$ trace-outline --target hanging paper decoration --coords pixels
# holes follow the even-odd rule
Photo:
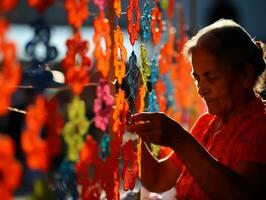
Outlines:
[[[128,32],[130,37],[130,41],[131,45],[134,45],[135,41],[138,39],[138,35],[140,28],[140,18],[141,16],[139,6],[139,0],[129,0],[129,4],[127,8],[127,12],[128,26]]]
[[[89,122],[85,114],[86,114],[85,103],[84,101],[80,100],[78,96],[74,96],[74,98],[72,102],[68,107],[68,120],[69,120],[65,125],[63,131],[63,136],[68,148],[67,151],[67,156],[70,161],[76,161],[78,158],[78,153],[82,147],[84,142],[83,136],[84,137],[88,131],[89,126]]]
[[[141,17],[142,36],[144,42],[146,42],[150,39],[151,35],[151,18],[150,5],[149,1],[145,1],[144,7],[143,14]]]
[[[134,52],[135,51],[132,51],[130,56],[129,59],[128,71],[126,76],[125,79],[129,88],[129,97],[130,97],[135,101],[137,93],[138,87],[138,80],[140,72],[138,67],[137,64],[137,58]]]
[[[42,14],[43,13],[47,10],[46,9],[54,3],[54,0],[27,0],[28,4],[33,7],[37,9],[38,12]]]
[[[149,76],[150,78],[151,73],[150,64],[147,58],[147,51],[143,43],[141,45],[141,67],[140,69],[142,81],[144,86],[147,87],[147,83]]]
[[[1,176],[0,183],[0,193],[1,199],[8,200],[14,199],[12,198],[12,194],[19,185],[22,174],[22,167],[19,162],[15,159],[15,145],[11,137],[7,135],[0,134],[0,172]]]
[[[114,100],[113,96],[111,96],[110,91],[110,86],[109,86],[107,81],[102,79],[101,79],[97,87],[96,92],[97,97],[94,102],[93,109],[93,110],[95,114],[94,121],[95,127],[99,128],[100,130],[105,131],[107,128],[109,122],[109,118],[111,113]]]
[[[10,11],[17,5],[18,1],[19,0],[1,0],[0,3],[0,12],[8,12]]]
[[[115,31],[114,32],[114,46],[113,51],[114,55],[114,59],[115,75],[119,84],[121,85],[122,84],[122,80],[125,75],[126,68],[125,64],[127,55],[126,49],[124,46],[124,41],[123,34],[119,26],[117,26]]]
[[[120,18],[121,12],[121,0],[114,0],[113,5],[114,10],[117,18]]]
[[[122,138],[122,137],[126,129],[126,118],[129,107],[129,106],[125,98],[125,93],[123,90],[119,89],[118,88],[118,92],[115,97],[115,109],[113,112],[113,121],[114,119],[113,126],[113,131],[117,137],[121,144]]]
[[[151,25],[151,30],[152,34],[153,44],[156,45],[160,42],[162,36],[163,30],[162,14],[158,6],[159,5],[155,6],[152,10]]]
[[[91,61],[87,54],[89,50],[89,44],[86,40],[81,40],[81,36],[77,31],[73,37],[73,38],[67,40],[66,44],[68,49],[66,55],[66,57],[62,60],[61,64],[65,72],[66,78],[66,82],[70,87],[75,95],[79,95],[83,90],[83,88],[89,81],[88,73],[91,67]]]
[[[129,140],[122,148],[122,154],[124,162],[123,172],[122,173],[122,177],[124,181],[124,191],[131,190],[133,190],[135,185],[135,180],[138,176],[139,175],[138,162],[138,158],[133,145],[132,140]]]
[[[64,4],[66,11],[67,9],[68,18],[67,18],[70,25],[72,25],[75,29],[79,29],[84,22],[88,17],[89,15],[88,4],[89,0],[65,0]]]
[[[107,78],[109,72],[110,64],[111,49],[111,45],[110,28],[109,21],[105,16],[103,11],[101,11],[98,17],[95,18],[93,24],[95,31],[95,33],[93,37],[93,41],[95,45],[94,54],[95,59],[97,63],[96,65],[98,70],[101,74],[103,78]],[[105,52],[102,46],[102,41],[104,41],[105,45]]]
[[[103,11],[105,7],[105,0],[93,0],[94,4],[97,5],[100,11]]]
[[[47,114],[45,102],[45,100],[42,96],[38,96],[35,105],[29,107],[27,111],[26,120],[26,127],[23,132],[21,137],[21,141],[22,149],[26,155],[26,158],[27,164],[30,169],[44,171],[42,172],[47,172],[49,168],[50,162],[50,158],[47,141],[46,140],[41,138],[41,132],[46,120]]]
[[[81,195],[82,199],[98,200],[100,199],[101,191],[100,179],[101,169],[102,164],[100,159],[98,155],[98,149],[97,142],[93,139],[91,135],[88,135],[86,141],[83,146],[80,152],[79,160],[76,164],[77,178],[77,182],[82,186],[81,191]]]

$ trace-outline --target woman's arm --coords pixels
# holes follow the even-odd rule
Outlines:
[[[175,141],[172,142],[172,148],[179,156],[179,157],[190,172],[196,181],[201,187],[211,198],[216,199],[254,199],[255,196],[265,195],[265,182],[266,166],[256,163],[248,162],[240,163],[235,171],[227,167],[218,161],[207,152],[204,147],[199,144],[195,138],[184,130],[182,132],[176,133]]]
[[[181,173],[181,165],[177,167],[177,164],[174,160],[177,158],[173,158],[176,156],[174,152],[173,151],[166,157],[160,160],[159,160],[153,156],[151,152],[148,148],[146,143],[142,141],[141,158],[141,182],[145,188],[151,192],[161,193],[170,189],[174,186],[175,186],[177,180]]]

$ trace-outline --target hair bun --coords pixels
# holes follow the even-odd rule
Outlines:
[[[256,46],[257,46],[259,51],[261,55],[263,55],[264,58],[266,58],[266,45],[261,41],[255,41]]]

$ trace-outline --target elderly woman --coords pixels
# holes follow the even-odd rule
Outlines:
[[[265,106],[262,100],[254,91],[254,87],[264,72],[265,66],[261,44],[254,42],[248,33],[238,24],[230,20],[222,19],[200,30],[185,46],[184,51],[192,65],[192,74],[195,79],[199,94],[205,102],[209,112],[199,117],[192,129],[191,133],[183,128],[180,124],[163,113],[141,113],[131,116],[129,120],[128,131],[136,133],[145,141],[142,147],[142,166],[141,181],[144,187],[153,192],[163,192],[176,185],[177,199],[253,199],[266,197],[266,121]],[[151,154],[147,147],[150,142],[173,149],[171,154],[162,160],[156,160]]]

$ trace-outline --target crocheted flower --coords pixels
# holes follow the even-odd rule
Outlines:
[[[141,17],[142,36],[142,37],[144,41],[145,42],[146,42],[150,39],[151,35],[151,19],[150,4],[147,0],[144,5],[143,14]]]
[[[85,20],[88,18],[89,14],[88,6],[89,0],[65,0],[65,2],[64,4],[68,14],[68,21],[70,25],[74,26],[74,28],[79,29]]]
[[[66,76],[66,82],[71,88],[74,94],[78,95],[83,91],[83,87],[89,82],[89,78],[88,73],[90,69],[91,65],[91,61],[89,57],[86,55],[89,49],[89,45],[87,41],[81,40],[81,35],[77,32],[74,36],[73,38],[67,40],[66,44],[68,49],[67,52],[66,57],[62,60],[61,64],[65,72]]]
[[[120,18],[121,12],[121,0],[114,0],[113,5],[114,10],[117,17],[118,18]]]
[[[45,100],[42,96],[38,96],[34,105],[30,106],[27,110],[26,121],[26,127],[23,132],[21,138],[22,145],[22,149],[25,153],[26,155],[27,165],[28,165],[30,169],[41,170],[39,171],[47,172],[50,162],[50,157],[47,142],[43,139],[41,138],[41,134],[42,128],[46,120],[47,114],[45,104]]]
[[[63,131],[63,136],[68,148],[67,151],[67,156],[70,161],[76,161],[78,158],[78,154],[83,145],[84,141],[83,137],[84,137],[88,130],[89,126],[89,122],[85,114],[86,109],[85,108],[85,102],[81,100],[80,100],[78,96],[74,96],[74,98],[70,105],[68,107],[68,120],[69,120],[65,125]]]
[[[115,97],[115,109],[113,113],[113,118],[114,122],[113,125],[113,130],[117,138],[121,141],[126,128],[126,118],[129,107],[129,106],[125,98],[125,93],[123,90],[119,89],[118,92]]]
[[[145,85],[141,85],[138,90],[138,91],[135,104],[136,108],[138,112],[143,112],[145,107],[145,98],[147,89],[146,89]]]
[[[111,46],[110,28],[109,21],[105,16],[103,11],[101,11],[98,17],[95,18],[93,24],[95,31],[95,33],[93,37],[93,41],[95,45],[94,54],[95,59],[97,63],[96,65],[98,70],[105,79],[108,75],[110,66]],[[102,45],[103,40],[105,45],[105,51]]]
[[[28,4],[33,7],[36,8],[39,13],[44,13],[48,7],[52,5],[54,2],[54,0],[27,0]]]
[[[91,135],[88,135],[86,141],[83,146],[80,152],[79,160],[76,165],[77,179],[78,185],[79,183],[82,187],[81,195],[83,199],[98,199],[96,200],[100,199],[101,189],[100,180],[101,166],[102,164],[100,159],[98,155],[98,146],[97,142],[93,139]]]
[[[152,10],[151,26],[151,30],[152,34],[153,44],[156,45],[160,42],[162,35],[163,31],[162,14],[158,6],[155,6]]]
[[[141,16],[139,6],[139,0],[130,0],[127,8],[127,12],[128,26],[128,32],[130,37],[130,41],[131,45],[134,45],[135,41],[138,39],[138,35],[140,28],[140,18]]]
[[[128,189],[132,190],[134,189],[135,181],[135,180],[138,176],[139,172],[138,165],[138,161],[137,154],[135,151],[133,144],[131,140],[129,140],[122,148],[122,154],[124,162],[124,165],[122,175],[124,182],[124,190],[127,191]]]
[[[102,80],[99,81],[96,92],[97,97],[94,102],[93,108],[94,114],[95,112],[94,122],[96,127],[103,131],[105,131],[107,127],[109,122],[109,118],[112,110],[112,106],[114,102],[114,98],[113,97],[110,93],[110,86],[109,86],[107,81],[102,79]]]
[[[124,45],[124,41],[123,34],[119,26],[117,26],[115,31],[114,32],[114,46],[113,51],[114,55],[114,59],[115,75],[119,84],[120,84],[121,86],[123,77],[125,76],[126,68],[125,64],[127,55],[126,49]],[[119,54],[118,52],[119,50]]]
[[[46,105],[49,116],[47,117],[46,124],[45,123],[47,133],[47,137],[46,139],[49,146],[49,155],[53,156],[51,157],[58,156],[61,152],[61,145],[62,147],[61,138],[61,134],[64,124],[64,120],[57,110],[58,110],[58,103],[55,97],[52,100],[48,101]]]
[[[137,58],[134,52],[135,51],[132,51],[130,57],[129,56],[129,61],[127,75],[125,77],[126,82],[129,87],[129,98],[130,96],[133,100],[134,103],[136,98],[138,87],[138,80],[140,72],[140,71],[137,65]]]
[[[10,11],[17,5],[18,1],[19,0],[1,0],[0,3],[0,11],[3,12],[8,12]]]
[[[15,148],[14,143],[11,137],[7,135],[0,134],[0,172],[1,176],[0,183],[0,193],[1,199],[10,200],[12,199],[12,194],[17,187],[19,186],[22,173],[22,168],[20,164],[16,159],[15,161]]]
[[[105,0],[93,0],[94,4],[97,5],[101,12],[102,10],[103,12],[105,5]]]
[[[12,94],[16,91],[17,87],[17,85],[19,85],[21,78],[21,71],[20,66],[16,61],[16,52],[15,47],[13,43],[8,42],[4,42],[1,46],[2,53],[1,51],[0,54],[2,54],[2,68],[0,74],[0,93],[1,97],[0,102],[0,115],[2,115],[6,114],[8,110],[6,109],[10,106]]]
[[[147,83],[149,76],[150,78],[151,73],[150,64],[147,58],[147,51],[144,44],[142,42],[141,47],[141,65],[140,70],[142,81],[144,86],[147,87]]]

